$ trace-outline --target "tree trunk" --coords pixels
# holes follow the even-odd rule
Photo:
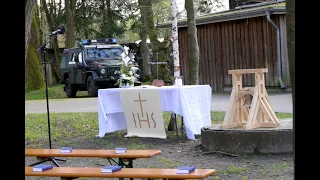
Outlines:
[[[180,69],[179,56],[179,52],[178,35],[177,17],[176,6],[176,0],[171,0],[172,19],[172,44],[173,52],[174,70],[174,76],[180,76]]]
[[[161,43],[158,39],[157,36],[157,32],[154,24],[153,15],[152,4],[152,0],[138,0],[140,10],[142,19],[144,24],[145,24],[147,29],[146,30],[149,36],[151,44],[152,44],[152,49],[154,61],[156,61],[156,57],[157,58],[159,62],[166,62],[168,63],[168,52],[169,44],[165,41]],[[159,65],[159,79],[161,79],[164,81],[170,82],[171,80],[168,67],[168,64],[166,65]]]
[[[150,64],[148,64],[149,60],[150,52],[149,53],[149,48],[147,42],[147,31],[146,33],[145,28],[142,28],[140,35],[141,38],[140,49],[142,57],[142,61],[143,69],[144,80],[148,81],[151,77],[151,73]]]
[[[55,38],[52,40],[53,50],[54,48],[55,61],[52,62],[51,65],[54,77],[56,82],[60,82],[60,76],[58,68],[58,65],[60,65],[60,58],[61,58],[59,50],[57,38]],[[56,30],[56,27],[55,29],[54,24],[52,16],[49,12],[46,2],[46,0],[41,0],[42,7],[45,13],[49,28],[50,31],[52,32]]]
[[[70,48],[74,47],[75,43],[74,37],[75,29],[75,16],[76,4],[76,0],[65,0],[66,19],[67,24],[66,25],[66,43],[65,48]]]
[[[107,10],[107,19],[106,23],[109,24],[109,21],[111,25],[111,19],[114,17],[112,17],[111,2],[110,0],[106,0]],[[105,29],[107,30],[106,36],[109,38],[112,38],[114,34],[113,30],[111,30],[113,29],[108,27],[108,26],[105,26],[109,28]]]
[[[59,1],[58,5],[59,9],[58,12],[60,15],[62,6],[62,1],[60,0]]]
[[[194,13],[194,8],[193,1],[191,0],[185,0],[185,8],[187,12],[187,32],[188,46],[189,72],[189,84],[192,85],[197,85],[199,82],[199,75],[198,71],[199,61],[199,50],[197,36],[197,31]]]
[[[27,76],[26,83],[26,89],[29,90],[38,90],[44,87],[44,80],[41,71],[40,63],[38,54],[36,52],[36,48],[40,47],[39,34],[39,27],[37,21],[37,12],[33,13],[32,23],[30,33],[30,37],[29,46],[27,54],[26,69],[26,78]],[[36,11],[36,8],[34,8],[34,11]]]
[[[36,2],[36,0],[26,0],[25,3],[25,74],[26,72],[26,62],[28,50],[29,41],[30,37],[30,32],[32,20],[33,14],[34,5]],[[25,76],[25,83],[27,82],[26,75]]]
[[[41,15],[41,11],[39,6],[38,3],[35,3],[36,11],[35,10],[36,14],[36,20],[39,30],[38,28],[39,37],[38,35],[39,43],[43,42],[42,36],[43,38],[43,33],[41,27],[41,18],[40,20]]]
[[[109,0],[101,0],[101,6],[100,8],[102,16],[102,21],[100,29],[102,36],[106,38],[110,38],[113,37],[114,33],[112,27],[111,29],[112,23],[112,18],[111,1]]]
[[[101,0],[101,4],[100,9],[101,14],[102,18],[101,16],[101,22],[102,20],[100,27],[100,31],[103,38],[104,36],[104,39],[107,35],[107,17],[105,9],[106,9],[105,6],[105,0]]]
[[[86,26],[83,27],[84,35],[85,39],[88,39],[89,38],[88,27],[89,24],[87,24],[86,13],[87,13],[86,10],[86,2],[85,0],[81,0],[82,16],[84,23],[82,23]]]
[[[287,39],[288,57],[289,64],[290,78],[292,91],[293,107],[293,134],[295,134],[295,0],[290,0],[286,2],[286,18],[287,26],[286,24],[287,30]],[[293,136],[293,147],[295,147],[295,136]],[[294,160],[295,160],[295,155],[293,156]]]

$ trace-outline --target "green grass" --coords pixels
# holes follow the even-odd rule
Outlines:
[[[158,160],[160,164],[164,165],[166,167],[170,168],[174,168],[182,165],[183,163],[179,161],[167,159],[168,158],[159,158],[157,157]]]
[[[261,169],[259,171],[261,176],[262,175],[264,177],[274,178],[278,178],[279,174],[279,172],[290,171],[290,169],[288,169],[288,165],[287,162],[283,162],[285,163],[270,164],[265,166]]]
[[[152,81],[145,81],[147,82],[142,82],[142,85],[152,85]]]
[[[50,123],[52,139],[53,141],[58,140],[64,139],[65,140],[83,136],[94,136],[98,134],[98,113],[50,113]],[[48,129],[47,120],[47,113],[42,113],[40,114],[25,114],[25,142],[46,142],[48,137],[47,136]]]
[[[52,140],[62,140],[62,139],[66,142],[71,139],[79,137],[93,137],[98,134],[98,112],[91,112],[82,113],[76,112],[78,113],[50,113],[51,131],[52,136]],[[47,133],[48,129],[47,120],[47,113],[42,113],[38,114],[25,114],[25,142],[30,143],[37,142],[35,143],[47,142]],[[226,112],[213,111],[215,112],[211,112],[211,118],[213,124],[223,122],[223,118]],[[136,149],[144,149],[145,145],[140,142],[138,138],[134,141],[131,141],[131,144],[129,144],[129,148]],[[165,112],[163,116],[165,127],[167,128],[170,118],[171,113]],[[292,113],[276,113],[278,118],[292,118]],[[112,134],[113,136],[122,137],[125,135],[125,131],[119,131]],[[167,134],[169,138],[175,136],[174,132]]]
[[[63,99],[67,98],[65,91],[63,89],[64,85],[60,84],[59,85],[55,85],[51,87],[48,87],[48,95],[49,99]],[[39,90],[29,91],[25,91],[25,100],[44,100],[46,97],[46,91],[44,87],[43,89]],[[77,93],[77,97],[79,97],[88,96],[88,95],[87,91],[80,91]]]
[[[284,119],[289,118],[293,118],[293,114],[291,113],[279,113],[277,112],[275,113],[278,119]]]
[[[147,148],[146,147],[138,138],[132,138],[132,141],[131,139],[129,146],[128,144],[128,149],[142,150]]]
[[[233,164],[232,164],[226,169],[225,173],[228,174],[243,174],[248,172],[248,168],[244,167],[237,167]]]

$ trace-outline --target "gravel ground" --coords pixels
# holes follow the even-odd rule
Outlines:
[[[174,168],[183,165],[194,165],[198,168],[212,168],[217,170],[217,174],[205,179],[216,180],[220,179],[231,180],[243,180],[247,179],[254,180],[262,179],[266,180],[270,179],[275,180],[292,180],[294,175],[293,170],[293,154],[279,155],[244,155],[232,156],[208,152],[202,148],[200,140],[190,141],[185,138],[180,140],[178,140],[173,132],[167,132],[168,138],[164,140],[148,138],[126,138],[122,137],[127,133],[124,131],[120,131],[106,135],[104,138],[90,137],[83,137],[75,139],[52,142],[52,148],[58,148],[64,146],[68,146],[80,149],[113,149],[117,147],[125,146],[129,149],[158,149],[162,151],[161,155],[146,159],[138,159],[133,161],[134,167],[163,168]],[[60,162],[61,167],[62,166],[95,167],[101,167],[109,164],[106,159],[92,158],[68,158],[66,162]],[[48,143],[26,143],[26,148],[48,148]],[[35,157],[25,157],[25,165],[28,165],[37,161]],[[58,179],[60,178],[26,177],[26,180],[37,179]],[[78,178],[84,180],[92,180],[89,178]]]

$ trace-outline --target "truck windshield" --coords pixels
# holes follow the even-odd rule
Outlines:
[[[99,48],[94,49],[87,49],[87,54],[88,58],[100,58],[113,59],[121,57],[121,55],[123,51],[121,48]]]

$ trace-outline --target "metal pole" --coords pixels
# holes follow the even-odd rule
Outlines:
[[[46,50],[44,46],[43,54],[44,70],[45,74],[45,78],[46,94],[46,99],[47,109],[48,125],[49,142],[49,147],[51,150],[51,136],[50,121],[49,105],[48,98],[48,92],[47,77],[47,73],[46,58],[45,53],[46,55]]]
[[[158,76],[158,52],[156,52],[156,56],[157,66],[156,71],[157,69],[157,79],[159,79]]]

